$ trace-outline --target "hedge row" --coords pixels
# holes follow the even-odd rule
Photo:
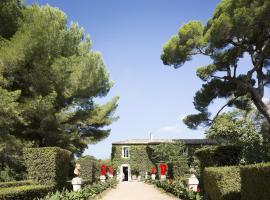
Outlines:
[[[45,147],[43,148],[29,148],[24,151],[24,155],[26,163],[28,174],[28,179],[36,181],[41,184],[51,185],[55,185],[59,188],[63,187],[67,181],[69,170],[69,164],[70,160],[71,152],[57,147]]]
[[[203,176],[204,178],[204,187],[205,191],[209,196],[211,200],[239,200],[241,195],[240,194],[241,183],[240,182],[240,170],[238,166],[233,166],[229,167],[213,167],[205,168]]]
[[[261,163],[257,164],[244,166],[216,167],[205,168],[203,176],[204,178],[204,187],[205,191],[211,200],[270,200],[270,190],[269,186],[270,182],[270,163]]]
[[[24,186],[20,186],[16,187],[4,188],[0,189],[0,200],[33,200],[34,198],[38,198],[46,196],[46,195],[54,189],[53,186],[35,185],[28,185]]]
[[[37,184],[33,181],[27,180],[23,181],[18,181],[4,182],[0,182],[0,189],[2,188],[15,187],[28,185],[32,185]]]
[[[81,166],[81,173],[80,177],[84,180],[84,182],[88,184],[93,183],[98,180],[100,173],[100,166],[99,162],[95,159],[87,156],[83,157],[82,157],[77,160],[76,163],[79,163]]]
[[[241,200],[269,200],[270,198],[270,163],[260,163],[258,164],[250,165],[241,167],[240,171],[241,179]]]

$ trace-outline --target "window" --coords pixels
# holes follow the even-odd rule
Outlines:
[[[129,147],[122,147],[122,157],[125,158],[129,158]]]

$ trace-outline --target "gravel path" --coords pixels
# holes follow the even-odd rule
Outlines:
[[[117,188],[111,190],[106,193],[101,200],[179,200],[179,199],[162,192],[154,187],[153,185],[149,185],[141,182],[124,182],[118,184]]]

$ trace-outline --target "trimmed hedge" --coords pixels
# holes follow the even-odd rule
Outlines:
[[[195,152],[196,157],[200,160],[201,167],[205,167],[220,166],[228,166],[237,165],[240,163],[241,155],[242,148],[240,146],[230,145],[224,145],[220,146],[210,147],[200,149]]]
[[[75,162],[81,165],[81,174],[80,176],[83,180],[85,184],[89,184],[94,182],[97,181],[100,174],[100,169],[98,161],[96,159],[89,157],[85,156],[87,157],[81,157]]]
[[[40,198],[45,196],[50,192],[53,190],[53,186],[34,185],[25,185],[27,186],[12,187],[8,188],[4,188],[0,189],[0,200],[32,200],[35,198]]]
[[[68,177],[69,169],[69,164],[71,156],[71,152],[57,147],[45,147],[43,148],[29,148],[24,151],[24,155],[26,163],[28,174],[28,178],[42,184],[51,185],[57,186],[59,188],[63,187],[66,183]]]
[[[15,187],[28,185],[32,185],[36,184],[35,182],[28,180],[24,181],[18,181],[4,182],[0,182],[0,189],[2,188]]]
[[[231,166],[229,167],[212,167],[206,168],[205,167],[203,176],[204,178],[203,183],[204,181],[204,188],[206,193],[210,198],[212,200],[240,200],[241,196],[240,191],[241,186],[240,175],[240,168],[237,166]]]
[[[270,186],[269,188],[270,182],[270,163],[261,163],[257,164],[244,166],[240,168],[241,180],[241,191],[242,193],[241,200],[269,200],[270,198]]]

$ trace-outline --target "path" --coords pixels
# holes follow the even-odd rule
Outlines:
[[[118,184],[117,188],[113,189],[105,194],[101,200],[178,200],[180,199],[170,196],[164,192],[164,193],[159,190],[152,185],[150,185],[140,182],[124,182]]]

